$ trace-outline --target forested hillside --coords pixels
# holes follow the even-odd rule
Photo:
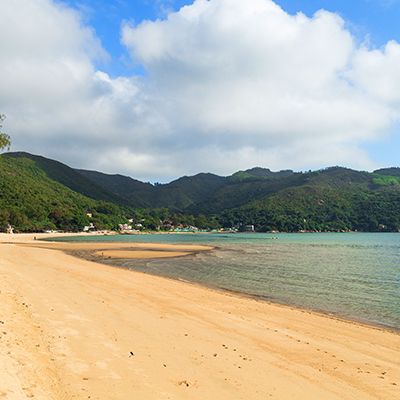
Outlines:
[[[128,212],[119,206],[109,202],[93,200],[70,189],[66,186],[50,178],[43,169],[31,159],[22,157],[10,157],[3,155],[0,159],[0,228],[4,230],[7,224],[11,224],[17,231],[37,231],[59,229],[71,231],[80,230],[86,225],[93,223],[100,229],[107,228],[112,228],[126,219]],[[90,219],[87,214],[93,214]]]
[[[9,223],[21,230],[32,230],[55,229],[76,230],[93,221],[97,227],[113,228],[129,218],[149,229],[165,229],[173,224],[197,225],[201,228],[236,227],[240,229],[247,225],[254,225],[257,231],[320,231],[343,230],[378,231],[400,231],[400,168],[386,168],[371,173],[336,167],[305,173],[288,170],[275,172],[262,168],[255,168],[225,177],[204,173],[189,177],[182,177],[168,184],[154,185],[120,175],[110,175],[95,171],[77,170],[55,161],[25,153],[9,153],[0,156],[0,229]],[[92,219],[86,216],[93,213]]]
[[[400,231],[400,180],[395,177],[387,175],[380,175],[379,171],[372,173],[354,171],[349,169],[334,167],[319,171],[303,174],[304,180],[301,185],[285,188],[263,198],[252,201],[238,208],[224,211],[219,218],[220,222],[225,225],[234,225],[239,223],[250,224],[255,224],[258,230],[263,231],[273,230],[294,232],[303,230],[312,231],[352,230],[367,231]]]

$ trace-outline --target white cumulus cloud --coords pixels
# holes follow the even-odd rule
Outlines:
[[[7,126],[14,139],[14,147],[55,157],[79,167],[102,169],[109,172],[123,172],[139,178],[162,178],[203,171],[210,171],[223,174],[258,165],[274,168],[308,168],[339,164],[368,169],[375,167],[370,155],[361,149],[364,142],[383,138],[400,117],[400,45],[393,40],[380,50],[358,44],[339,15],[321,10],[310,18],[303,14],[289,15],[271,0],[197,0],[192,4],[155,21],[146,21],[134,26],[126,24],[122,27],[122,40],[134,61],[143,67],[144,75],[112,78],[96,66],[108,56],[91,28],[83,23],[78,12],[51,0],[15,0],[2,5],[2,23],[0,27],[0,110],[8,115]]]

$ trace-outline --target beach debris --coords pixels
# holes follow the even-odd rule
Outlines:
[[[168,366],[166,364],[162,364],[164,365],[162,366],[166,368]]]
[[[215,353],[213,355],[214,357],[218,357],[216,356],[219,354]]]
[[[178,385],[182,386],[183,385],[187,387],[188,387],[191,385],[185,380],[178,382]]]
[[[136,355],[131,351],[130,350],[129,357],[132,357]]]

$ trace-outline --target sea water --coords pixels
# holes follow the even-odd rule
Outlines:
[[[170,234],[130,235],[95,237],[75,237],[67,240],[85,241],[175,243],[206,244],[216,246],[216,250],[182,258],[151,260],[114,260],[109,262],[131,269],[172,278],[190,281],[217,288],[225,289],[272,301],[330,313],[343,317],[400,329],[400,234],[392,233],[321,233],[299,234],[239,234]]]

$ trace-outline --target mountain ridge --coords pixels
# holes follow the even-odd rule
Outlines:
[[[79,209],[88,208],[101,209],[100,204],[107,204],[105,215],[113,208],[118,215],[134,215],[139,221],[149,219],[153,227],[161,226],[164,220],[185,221],[189,224],[196,222],[204,226],[216,226],[215,222],[224,227],[254,225],[256,230],[302,231],[347,230],[398,231],[400,227],[400,168],[393,167],[380,169],[373,172],[359,171],[337,166],[309,172],[297,172],[286,170],[274,172],[266,168],[256,167],[224,177],[209,173],[201,173],[191,176],[184,176],[165,184],[149,184],[126,176],[72,168],[57,161],[23,152],[2,154],[0,158],[4,165],[0,175],[17,198],[22,190],[10,179],[9,172],[13,165],[31,186],[33,190],[43,186],[54,203],[60,202],[50,183],[55,182],[55,187],[71,196],[80,195],[78,204],[92,204]],[[25,218],[30,218],[27,204],[22,207]],[[3,207],[15,207],[7,202],[3,193]],[[62,203],[64,211],[72,206]],[[48,214],[42,220],[49,220]],[[20,203],[24,204],[23,199],[19,198]],[[105,221],[110,217],[102,216]],[[0,192],[0,207],[2,197]]]

